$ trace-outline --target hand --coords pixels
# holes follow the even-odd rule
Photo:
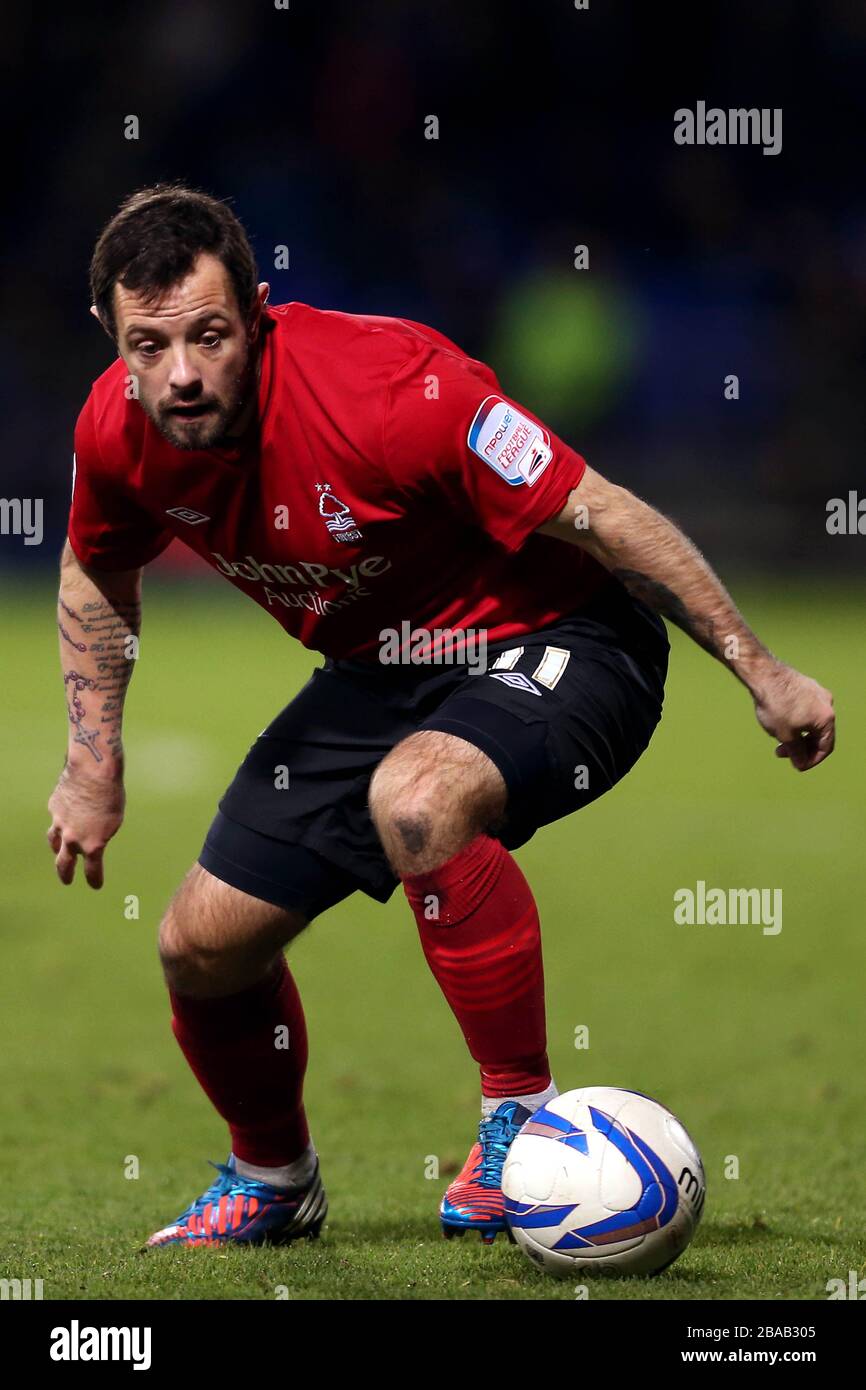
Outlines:
[[[833,751],[835,740],[835,719],[832,694],[812,679],[781,663],[775,663],[770,672],[753,690],[756,716],[764,729],[780,741],[775,751],[778,757],[788,758],[797,770],[804,771],[818,765]]]
[[[104,880],[103,853],[106,845],[122,824],[125,802],[122,774],[107,776],[67,765],[62,771],[57,786],[48,803],[48,809],[52,816],[52,823],[47,833],[47,841],[55,856],[56,871],[62,883],[68,885],[73,881],[78,854],[82,856],[86,881],[94,889],[101,888]]]

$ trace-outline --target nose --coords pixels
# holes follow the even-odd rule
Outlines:
[[[187,396],[196,392],[201,386],[201,376],[183,344],[175,348],[172,354],[168,383],[173,392]]]

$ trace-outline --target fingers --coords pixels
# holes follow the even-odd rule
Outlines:
[[[809,765],[816,766],[833,752],[835,745],[835,719],[831,719],[825,727],[819,730],[817,735],[814,761]]]
[[[46,836],[49,846],[55,855],[55,868],[60,881],[67,886],[74,881],[77,859],[80,854],[84,864],[85,879],[91,888],[98,889],[102,887],[104,882],[104,869],[103,860],[104,846],[88,851],[84,850],[79,842],[73,839],[64,839],[63,832],[58,825],[52,824]]]
[[[825,724],[800,731],[799,736],[779,744],[775,751],[777,757],[789,759],[797,771],[805,771],[817,766],[831,754],[835,746],[835,719],[830,719]]]
[[[47,842],[50,848],[55,855],[55,868],[61,882],[68,885],[73,881],[75,866],[75,855],[64,842],[61,827],[55,822],[53,822],[46,835]]]
[[[73,844],[62,841],[59,851],[56,856],[55,865],[58,876],[63,884],[68,885],[73,882],[74,877],[77,853],[80,852],[77,846],[73,847]]]
[[[86,881],[92,889],[100,889],[103,885],[104,880],[103,859],[103,852],[101,848],[90,853],[84,853],[84,869]]]

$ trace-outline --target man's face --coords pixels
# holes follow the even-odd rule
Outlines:
[[[257,373],[250,326],[242,317],[229,275],[222,263],[210,254],[200,254],[189,275],[148,303],[140,293],[117,284],[113,293],[118,348],[130,373],[138,380],[138,400],[153,424],[172,445],[185,451],[212,448],[247,424],[255,403]]]

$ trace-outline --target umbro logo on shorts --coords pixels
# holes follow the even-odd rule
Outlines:
[[[501,681],[512,688],[525,690],[540,697],[542,693],[531,679],[519,672],[491,672],[491,678]]]

